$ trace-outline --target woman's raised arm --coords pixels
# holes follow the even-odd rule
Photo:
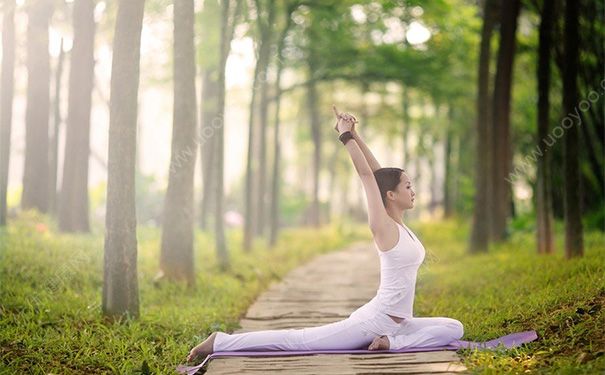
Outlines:
[[[346,142],[345,146],[353,162],[355,168],[361,179],[366,195],[368,206],[368,219],[370,228],[374,234],[381,232],[388,228],[392,227],[392,220],[387,213],[383,203],[377,183],[372,170],[361,149],[354,138]],[[338,120],[337,129],[341,135],[344,133],[353,129],[353,121],[349,121],[339,117],[339,114],[334,106],[334,110]]]

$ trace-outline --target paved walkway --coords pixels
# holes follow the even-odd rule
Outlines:
[[[241,329],[235,332],[243,332],[272,329],[300,328],[321,325],[347,318],[350,313],[368,301],[374,296],[379,283],[379,259],[372,244],[363,243],[354,245],[344,250],[317,257],[308,263],[290,272],[280,283],[272,285],[249,309],[245,317],[240,321]],[[454,351],[438,351],[393,354],[347,355],[325,355],[278,357],[243,357],[221,358],[212,360],[208,367],[207,375],[256,373],[313,374],[404,374],[458,373],[467,371]]]

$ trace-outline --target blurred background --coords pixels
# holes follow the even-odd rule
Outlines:
[[[111,108],[136,121],[123,128],[135,134],[133,148],[116,152],[116,162],[126,174],[133,174],[137,224],[158,227],[195,226],[212,233],[223,232],[223,225],[244,230],[244,248],[256,237],[274,243],[281,227],[320,226],[345,218],[363,222],[366,218],[365,194],[348,157],[335,136],[332,104],[359,117],[358,129],[383,166],[403,167],[411,176],[418,199],[408,218],[426,220],[455,217],[473,222],[470,249],[484,249],[490,241],[506,240],[512,219],[533,221],[547,239],[554,219],[568,219],[596,229],[604,230],[604,160],[603,71],[604,5],[596,0],[569,5],[563,1],[282,1],[272,0],[188,1],[146,0],[141,26],[119,23],[119,1],[8,0],[3,2],[2,65],[2,224],[24,209],[34,209],[56,219],[61,232],[102,232],[106,217],[108,176],[111,172]],[[133,44],[118,55],[116,45],[131,35]],[[130,63],[135,70],[111,73]],[[121,132],[113,142],[128,142]],[[582,227],[574,224],[572,232],[581,233]],[[133,168],[127,154],[134,152]]]

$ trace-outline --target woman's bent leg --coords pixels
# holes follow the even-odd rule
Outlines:
[[[231,335],[219,332],[214,340],[214,351],[257,351],[280,350],[294,351],[299,350],[357,349],[369,345],[374,337],[365,329],[364,322],[356,319],[348,318],[344,320],[322,326],[299,329],[269,330],[243,333]]]
[[[421,317],[419,318],[409,318],[404,321],[400,330],[394,336],[387,336],[390,343],[390,349],[394,350],[415,347],[430,347],[446,345],[455,340],[460,339],[463,335],[464,331],[462,323],[454,319],[442,317]]]

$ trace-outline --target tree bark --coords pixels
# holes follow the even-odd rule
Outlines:
[[[200,47],[202,54],[202,83],[200,97],[200,120],[201,138],[200,147],[202,182],[203,186],[199,220],[199,225],[202,230],[209,230],[211,217],[214,210],[213,204],[215,191],[213,173],[216,163],[215,130],[218,114],[217,110],[218,98],[218,61],[215,57],[220,48],[220,35],[217,39],[216,34],[220,33],[221,11],[219,2],[208,1],[204,3],[204,8],[201,16]],[[210,50],[214,53],[204,53]]]
[[[453,214],[453,192],[452,188],[453,184],[452,171],[452,161],[453,125],[453,109],[450,104],[448,107],[448,119],[445,138],[444,167],[445,165],[444,188],[443,204],[444,212],[444,218],[450,218]]]
[[[27,34],[27,68],[28,72],[26,122],[26,139],[25,158],[23,176],[23,190],[21,204],[23,209],[35,208],[41,212],[46,213],[48,209],[48,185],[49,160],[48,156],[49,144],[48,133],[49,129],[50,91],[50,59],[48,51],[49,37],[49,23],[52,12],[52,2],[47,0],[28,1],[27,8],[28,19]]]
[[[311,226],[320,227],[319,181],[321,164],[322,139],[321,138],[321,126],[318,105],[319,102],[316,83],[312,82],[307,87],[307,100],[308,112],[310,116],[311,134],[314,147],[313,152],[313,167],[312,190],[312,198],[309,216]],[[312,62],[309,66],[310,72],[314,71]]]
[[[88,173],[89,169],[91,101],[94,78],[94,49],[95,29],[94,12],[95,2],[91,0],[77,0],[74,5],[73,23],[74,27],[74,41],[71,56],[69,83],[68,113],[67,118],[65,152],[63,175],[59,204],[59,229],[66,232],[86,232],[90,231],[89,222]]]
[[[573,120],[570,127],[565,126],[566,121],[562,121],[563,126],[567,127],[564,137],[564,206],[565,228],[565,252],[567,259],[583,256],[583,232],[581,216],[580,174],[578,152],[578,127],[582,124]],[[579,2],[566,0],[565,4],[565,41],[563,87],[563,105],[565,116],[571,119],[570,114],[574,113],[574,109],[578,102],[577,80],[578,64],[578,42],[579,38],[578,25]]]
[[[276,68],[276,80],[275,84],[276,92],[274,123],[274,133],[273,137],[274,145],[274,155],[271,187],[270,208],[270,223],[269,244],[271,247],[275,246],[280,228],[280,182],[281,178],[280,163],[281,154],[280,141],[280,122],[281,96],[279,93],[281,89],[281,77],[284,65],[284,60],[283,52],[285,45],[285,39],[293,22],[291,14],[294,9],[292,8],[286,12],[286,23],[278,41]]]
[[[15,47],[15,25],[14,16],[16,4],[14,0],[5,0],[2,27],[2,62],[0,80],[0,226],[5,226],[7,217],[7,194],[9,169],[13,105],[14,89]]]
[[[140,47],[142,24],[145,0],[121,0],[118,5],[116,25],[114,39],[111,84],[108,165],[107,200],[104,269],[104,279],[102,304],[103,314],[114,318],[126,315],[138,317],[139,313],[137,270],[137,249],[135,195],[136,133],[137,127],[137,104],[139,81]]]
[[[221,4],[221,26],[220,47],[218,71],[218,116],[217,118],[220,122],[216,132],[216,141],[217,165],[215,175],[215,244],[219,261],[219,267],[223,270],[227,270],[230,266],[230,262],[229,255],[226,243],[224,225],[224,210],[223,206],[224,194],[223,188],[224,184],[223,178],[224,172],[224,122],[225,100],[225,75],[226,63],[230,48],[230,43],[232,38],[233,28],[236,22],[241,4],[241,0],[237,0],[236,7],[231,23],[229,22],[230,5],[230,1],[223,1]]]
[[[491,151],[490,142],[491,136],[489,107],[490,97],[489,93],[491,42],[495,19],[495,12],[496,4],[495,0],[485,0],[484,5],[478,68],[478,87],[476,103],[477,107],[477,115],[476,126],[477,132],[476,155],[475,190],[474,208],[469,251],[472,253],[488,251],[490,227],[489,213],[491,190],[490,178],[491,160]]]
[[[200,217],[200,228],[204,230],[208,229],[208,220],[213,206],[214,180],[211,178],[216,156],[215,145],[215,131],[213,127],[213,122],[217,116],[217,94],[218,90],[217,83],[217,70],[213,68],[208,68],[203,73],[201,96],[201,138],[203,141],[200,146],[203,189],[202,194]]]
[[[502,3],[501,12],[500,43],[494,87],[493,105],[492,164],[493,208],[491,216],[492,227],[491,231],[492,237],[495,241],[503,241],[507,235],[507,221],[511,213],[511,190],[510,175],[512,160],[512,154],[510,136],[510,108],[513,66],[516,46],[516,36],[517,20],[520,9],[520,0],[510,0]]]
[[[58,210],[58,202],[60,191],[57,185],[58,165],[58,151],[62,120],[61,107],[62,79],[65,54],[63,37],[61,38],[60,51],[55,73],[55,82],[53,103],[54,111],[54,117],[53,126],[50,138],[50,152],[49,156],[50,160],[49,191],[49,212],[56,215]]]
[[[256,234],[260,236],[264,235],[266,227],[268,221],[266,208],[267,204],[267,193],[265,188],[267,176],[267,164],[266,149],[269,97],[268,92],[269,88],[268,73],[270,62],[270,56],[273,44],[273,39],[275,12],[275,0],[269,0],[267,4],[267,10],[268,14],[266,23],[263,22],[261,17],[259,17],[259,26],[261,26],[261,43],[268,45],[260,50],[268,55],[262,58],[264,64],[261,68],[261,77],[259,111],[259,125],[260,129],[259,142],[259,168],[257,196],[256,200],[258,203],[258,222],[256,228]]]
[[[542,149],[549,133],[550,107],[549,91],[550,87],[550,78],[551,32],[552,34],[554,4],[550,1],[545,1],[542,6],[541,19],[539,30],[539,43],[537,72],[538,90],[538,147]],[[537,251],[541,254],[550,254],[554,251],[552,203],[552,194],[550,186],[551,176],[550,170],[551,162],[550,152],[544,152],[542,157],[538,158],[536,188],[537,230]]]
[[[195,165],[198,146],[196,132],[197,119],[196,110],[194,27],[194,0],[174,0],[174,62],[173,66],[174,84],[173,126],[170,171],[162,224],[162,234],[160,264],[161,273],[170,280],[183,280],[187,282],[188,287],[193,287],[195,283],[193,244],[194,240],[194,208],[193,190]]]

